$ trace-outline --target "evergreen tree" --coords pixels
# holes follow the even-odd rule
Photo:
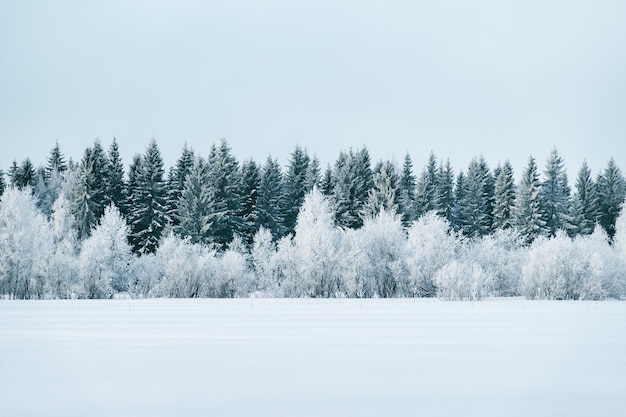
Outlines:
[[[47,163],[45,171],[46,173],[46,179],[49,179],[54,171],[61,173],[65,172],[68,168],[65,158],[60,149],[60,147],[57,140],[54,148],[51,150],[50,155],[47,160]]]
[[[250,248],[253,243],[254,236],[259,229],[257,203],[261,177],[261,173],[257,164],[254,161],[250,160],[243,163],[241,168],[240,183],[239,188],[241,193],[240,210],[238,215],[241,219],[242,223],[240,233],[243,240]]]
[[[321,175],[319,161],[317,157],[313,157],[310,161],[307,170],[305,178],[305,182],[304,187],[307,193],[311,192],[315,187],[319,188],[321,181]]]
[[[484,168],[480,161],[474,158],[470,163],[467,175],[464,183],[463,198],[459,203],[461,209],[461,232],[467,236],[472,237],[482,237],[489,233],[490,229],[490,218],[488,210],[489,195],[486,189],[486,180]]]
[[[513,169],[508,159],[502,166],[493,171],[498,173],[496,179],[494,190],[493,229],[508,229],[514,227],[515,190],[514,176]]]
[[[436,200],[437,214],[451,222],[453,221],[454,199],[454,173],[448,158],[445,165],[440,164],[437,175],[437,187]]]
[[[325,196],[328,197],[332,195],[335,184],[335,182],[332,169],[330,165],[328,165],[321,179],[319,188],[321,193]]]
[[[96,212],[95,201],[91,198],[92,192],[92,186],[91,181],[93,177],[93,165],[84,158],[77,175],[76,181],[72,190],[71,201],[71,212],[74,218],[74,226],[77,233],[77,239],[82,240],[89,236],[92,228],[95,224],[97,219],[95,213]]]
[[[170,171],[168,178],[168,217],[169,221],[175,229],[179,222],[179,218],[178,205],[185,186],[187,176],[189,175],[194,166],[195,158],[193,150],[185,143],[181,155],[174,166]]]
[[[541,201],[539,176],[534,158],[530,156],[528,164],[522,175],[516,198],[515,216],[516,228],[526,243],[530,244],[539,236],[547,233],[547,227],[542,215],[542,206]]]
[[[125,215],[126,201],[126,189],[124,179],[124,166],[119,151],[118,143],[114,137],[109,149],[106,161],[107,170],[106,172],[105,181],[109,203],[113,203],[121,213]]]
[[[603,174],[599,175],[597,183],[599,218],[599,223],[607,233],[611,240],[615,234],[615,222],[620,213],[626,194],[626,186],[625,181],[620,169],[617,166],[613,158],[611,158],[608,163],[606,168]]]
[[[482,179],[483,197],[485,202],[486,212],[486,224],[488,228],[488,232],[492,230],[493,226],[493,209],[495,198],[495,179],[491,172],[487,162],[482,154],[478,160],[478,165],[477,167],[480,173]]]
[[[4,176],[5,176],[4,172],[1,168],[0,171],[0,198],[4,192],[6,188],[6,184]]]
[[[290,162],[286,173],[284,177],[284,201],[283,206],[285,210],[284,217],[284,226],[287,234],[293,233],[299,211],[303,203],[307,190],[307,173],[309,170],[310,158],[305,150],[297,146],[291,156]]]
[[[10,168],[9,167],[8,176],[10,181],[9,183],[11,188],[18,188],[18,182],[20,181],[19,177],[20,175],[19,168],[17,163],[14,159],[13,161]]]
[[[35,188],[37,181],[37,177],[35,168],[29,158],[26,158],[18,168],[15,160],[9,172],[11,179],[11,186],[21,190],[27,187]]]
[[[572,215],[570,195],[571,191],[569,185],[562,158],[558,154],[556,148],[553,148],[547,161],[544,173],[545,179],[541,184],[541,200],[543,204],[543,214],[549,237],[555,237],[558,230],[565,230],[569,235],[573,234],[574,228],[574,220]]]
[[[463,229],[464,223],[464,209],[466,193],[465,186],[466,177],[463,171],[460,171],[456,179],[456,183],[454,189],[454,196],[452,218],[451,224],[457,232]]]
[[[203,199],[209,186],[208,167],[205,161],[201,158],[196,158],[195,162],[185,180],[185,183],[177,204],[177,220],[174,229],[180,236],[190,238],[192,243],[207,242],[204,220],[208,214],[206,205]]]
[[[437,195],[437,179],[438,175],[437,168],[437,163],[435,155],[431,151],[427,165],[423,171],[418,180],[416,188],[415,209],[416,219],[428,212],[437,209],[436,197]]]
[[[152,253],[156,251],[163,230],[167,223],[166,191],[164,179],[164,171],[162,158],[154,137],[150,142],[138,167],[138,174],[136,187],[130,195],[132,205],[128,217],[131,228],[129,239],[134,252],[142,254]]]
[[[256,212],[257,227],[264,228],[270,231],[274,240],[277,240],[285,234],[283,227],[282,208],[281,204],[283,193],[283,175],[279,164],[275,159],[268,157],[261,171],[257,202]]]
[[[575,222],[578,233],[584,235],[591,235],[595,228],[596,223],[598,219],[598,201],[595,182],[593,181],[591,172],[585,160],[578,173],[575,187],[576,191],[573,200],[573,207],[575,218]]]
[[[381,166],[379,171],[374,175],[374,187],[370,190],[369,199],[365,208],[366,215],[370,218],[374,218],[383,211],[390,212],[393,216],[398,213],[399,206],[398,187],[399,179],[393,165],[389,161],[385,161]]]
[[[334,186],[333,190],[332,203],[335,215],[335,223],[338,227],[357,229],[363,225],[363,218],[365,207],[369,199],[369,192],[373,186],[372,175],[369,154],[365,147],[355,153],[351,149],[348,153],[342,152],[335,164],[335,172],[333,176]]]
[[[206,194],[203,198],[207,208],[207,214],[204,219],[204,226],[209,240],[223,250],[241,228],[241,220],[238,216],[239,210],[239,166],[226,140],[222,140],[219,147],[214,144],[211,149],[208,160],[208,186],[206,190]]]
[[[400,178],[398,190],[399,198],[399,204],[402,223],[407,228],[416,218],[414,211],[416,187],[416,179],[413,173],[413,164],[410,156],[407,152],[404,159],[402,171]]]
[[[94,201],[95,213],[96,220],[100,218],[104,213],[105,208],[109,205],[111,200],[108,187],[108,180],[110,169],[107,157],[98,138],[96,139],[90,153],[84,154],[90,158],[90,162],[92,165],[92,177],[90,181],[92,186],[91,191],[91,197]]]

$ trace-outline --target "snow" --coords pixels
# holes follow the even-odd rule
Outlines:
[[[622,416],[626,409],[626,302],[562,302],[491,299],[480,302],[445,302],[429,299],[320,300],[314,299],[154,299],[126,300],[0,301],[0,413],[4,416],[479,416]]]

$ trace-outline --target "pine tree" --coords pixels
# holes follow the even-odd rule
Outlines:
[[[184,188],[187,176],[189,175],[194,166],[195,160],[194,151],[185,144],[181,155],[174,166],[170,171],[168,178],[168,212],[167,212],[169,221],[175,229],[179,222],[178,204]]]
[[[435,155],[431,151],[427,165],[418,179],[416,188],[415,209],[416,218],[418,218],[430,211],[437,209],[436,199],[437,193],[437,178],[438,174],[437,169],[437,163]]]
[[[274,240],[277,240],[285,234],[282,215],[283,177],[280,166],[276,160],[268,156],[266,162],[261,171],[257,202],[256,212],[257,226],[264,228],[270,231]]]
[[[543,206],[543,214],[549,237],[555,237],[558,230],[563,230],[571,235],[574,230],[574,221],[572,213],[570,196],[571,192],[566,175],[562,158],[558,154],[556,148],[553,148],[547,161],[544,173],[545,179],[541,184],[541,199]]]
[[[436,200],[437,214],[452,223],[453,218],[454,200],[454,173],[448,158],[445,165],[440,164],[437,175],[437,187]]]
[[[203,201],[207,207],[207,214],[203,220],[205,229],[209,240],[220,248],[225,249],[227,245],[239,231],[241,227],[241,220],[237,215],[239,211],[239,166],[226,140],[222,140],[219,147],[214,144],[211,149],[208,159],[208,185]]]
[[[284,226],[287,234],[294,232],[297,216],[302,205],[307,191],[307,173],[309,169],[310,158],[305,150],[297,146],[291,156],[290,162],[286,173],[284,177],[284,201],[283,206],[285,210],[284,217]]]
[[[459,202],[462,209],[461,218],[461,230],[464,235],[471,237],[481,237],[487,235],[490,231],[491,224],[488,209],[489,196],[486,187],[486,183],[484,167],[479,160],[474,158],[470,163],[467,175],[465,179],[463,192],[464,198]]]
[[[119,152],[119,148],[116,140],[114,137],[109,149],[106,162],[107,170],[105,181],[109,203],[114,204],[122,214],[128,214],[124,212],[126,205],[126,197],[125,193],[126,189],[124,179],[124,166]]]
[[[93,177],[93,165],[84,159],[80,167],[77,176],[76,181],[72,190],[71,201],[71,211],[74,218],[74,226],[79,240],[83,240],[89,236],[92,228],[95,224],[97,219],[95,213],[96,212],[95,201],[91,198],[92,192],[92,186],[91,181]]]
[[[53,171],[60,173],[65,172],[68,168],[65,158],[60,149],[60,147],[57,140],[54,148],[51,150],[50,155],[47,160],[46,170],[46,179],[50,178]]]
[[[413,173],[413,164],[410,156],[407,152],[404,159],[403,166],[398,189],[401,220],[404,226],[408,227],[416,218],[414,211],[416,187],[416,179]]]
[[[92,186],[91,191],[91,197],[94,202],[96,220],[100,218],[104,213],[105,208],[109,205],[111,200],[108,187],[108,178],[110,170],[107,157],[98,138],[96,139],[90,153],[85,154],[89,156],[92,167],[92,177],[90,181]]]
[[[465,184],[466,178],[464,172],[461,170],[457,176],[455,185],[454,190],[454,199],[453,204],[452,219],[451,223],[454,228],[457,232],[463,229],[465,220],[464,219],[465,199],[466,195],[465,188]]]
[[[513,168],[508,160],[502,166],[497,168],[497,175],[494,190],[493,228],[505,230],[514,227],[515,188]]]
[[[603,174],[599,175],[597,182],[597,187],[599,206],[599,223],[607,233],[611,240],[615,234],[615,222],[620,213],[626,194],[626,186],[625,181],[620,169],[617,166],[613,158],[611,158],[608,163],[606,168]]]
[[[185,180],[185,183],[177,204],[177,221],[174,230],[182,237],[189,237],[192,243],[207,242],[206,232],[204,229],[204,219],[207,215],[207,208],[204,203],[203,198],[209,185],[208,171],[208,167],[205,161],[201,158],[196,158],[195,162]]]
[[[372,173],[370,162],[369,153],[365,147],[355,153],[351,149],[348,153],[342,152],[335,164],[335,170],[333,176],[334,187],[331,200],[335,215],[335,224],[340,227],[356,229],[362,227],[365,207],[369,199],[369,193],[373,186]]]
[[[578,173],[575,187],[576,191],[573,200],[573,207],[575,218],[575,222],[578,233],[584,235],[591,235],[595,228],[596,223],[598,219],[598,199],[596,189],[596,185],[592,178],[590,170],[585,160]]]
[[[134,252],[142,254],[155,253],[163,230],[167,223],[166,191],[164,179],[164,171],[162,158],[154,137],[149,144],[139,166],[136,187],[130,196],[132,204],[128,217],[131,228],[129,239]]]
[[[399,179],[393,165],[389,161],[385,161],[380,167],[380,170],[374,175],[374,186],[369,195],[369,199],[365,208],[365,213],[369,218],[373,218],[383,211],[388,212],[395,216],[398,212],[399,207],[398,188]]]
[[[539,176],[534,158],[530,156],[528,164],[522,175],[516,198],[515,216],[516,228],[526,243],[531,244],[535,238],[541,235],[547,234],[547,227],[542,215],[542,207],[540,193],[540,187]]]
[[[319,188],[321,181],[320,175],[321,176],[319,160],[315,157],[310,159],[305,178],[304,188],[307,193],[311,192],[314,188]]]
[[[482,178],[483,198],[485,199],[486,213],[487,218],[486,222],[489,233],[493,227],[493,209],[495,198],[495,179],[491,172],[487,162],[482,154],[478,160],[478,168]]]
[[[8,176],[10,181],[9,184],[11,188],[18,188],[18,182],[20,181],[19,177],[20,175],[20,171],[17,163],[16,160],[13,160],[10,169],[9,167]]]
[[[35,168],[29,158],[26,158],[18,168],[15,160],[9,172],[11,179],[11,186],[21,190],[27,187],[34,188],[37,183],[37,177]]]
[[[0,171],[0,198],[4,192],[6,188],[6,184],[4,176],[5,176],[4,172],[1,168]]]
[[[328,165],[321,179],[319,188],[321,193],[326,197],[330,197],[333,193],[335,182],[332,169],[330,165]]]
[[[240,210],[238,215],[241,219],[242,223],[240,233],[243,240],[250,248],[253,243],[254,236],[259,229],[257,205],[258,196],[261,178],[261,173],[259,167],[253,160],[243,162],[241,169],[240,182],[239,188],[241,193]]]

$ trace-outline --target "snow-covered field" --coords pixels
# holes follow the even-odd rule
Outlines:
[[[626,302],[536,302],[506,299],[487,300],[473,304],[419,299],[361,300],[270,299],[200,300],[151,299],[143,300],[61,301],[0,301],[0,415],[5,416],[565,416],[626,416]]]

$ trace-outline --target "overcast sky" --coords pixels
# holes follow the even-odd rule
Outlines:
[[[297,143],[318,156],[324,167],[343,149],[368,147],[373,159],[401,160],[407,151],[420,171],[432,149],[438,157],[450,158],[456,172],[465,168],[473,156],[483,154],[492,167],[508,158],[519,175],[531,153],[542,168],[551,148],[556,146],[566,163],[571,180],[585,157],[594,173],[603,169],[611,156],[626,170],[626,1],[549,1],[545,0],[497,1],[442,0],[424,1],[236,1],[17,1],[4,2],[0,18],[0,167],[6,171],[12,161],[29,157],[37,164],[43,163],[57,140],[66,156],[78,160],[98,136],[106,149],[116,136],[126,165],[155,136],[168,167],[177,159],[185,141],[198,153],[207,156],[211,143],[227,138],[239,160],[251,158],[261,162],[271,153],[284,166]]]

